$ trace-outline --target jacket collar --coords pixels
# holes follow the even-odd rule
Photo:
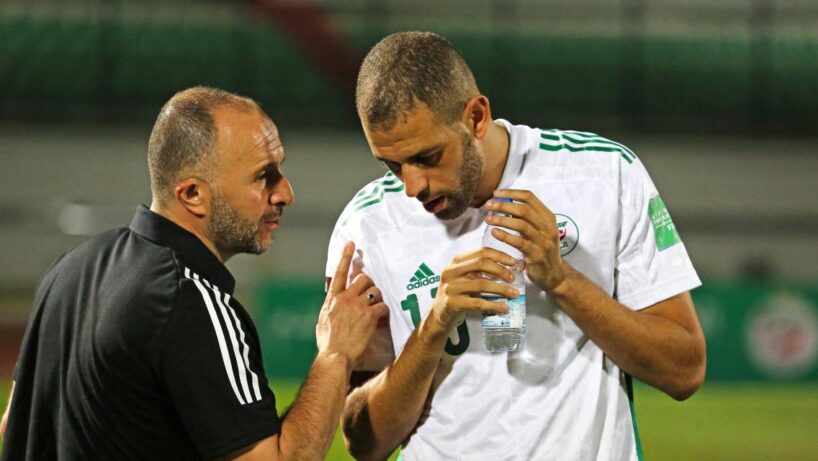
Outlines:
[[[198,237],[179,226],[172,221],[152,211],[146,205],[139,205],[130,225],[132,231],[160,245],[168,247],[178,253],[191,270],[199,274],[214,283],[224,292],[232,294],[235,287],[235,279],[225,266],[204,244]]]

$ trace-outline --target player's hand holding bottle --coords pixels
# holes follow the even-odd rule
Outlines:
[[[490,278],[495,278],[511,282],[515,275],[505,266],[513,266],[516,262],[511,256],[491,248],[482,249],[455,256],[441,274],[440,284],[430,314],[435,324],[447,332],[462,322],[466,311],[475,311],[502,314],[509,312],[505,302],[493,302],[481,298],[482,294],[492,294],[506,298],[516,298],[519,293],[510,286],[499,283]]]
[[[560,256],[560,241],[554,213],[539,200],[530,190],[496,190],[494,196],[501,198],[512,199],[512,202],[489,201],[485,206],[493,212],[507,216],[495,215],[487,217],[488,224],[516,231],[520,235],[515,235],[500,229],[495,230],[494,234],[497,239],[520,250],[525,258],[527,274],[530,280],[543,290],[550,293],[567,277],[569,269]]]

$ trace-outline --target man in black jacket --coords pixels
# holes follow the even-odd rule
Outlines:
[[[294,405],[284,418],[280,418],[263,369],[258,334],[247,312],[232,295],[236,282],[223,263],[237,253],[262,253],[270,247],[284,207],[293,203],[293,191],[281,168],[285,155],[275,124],[252,100],[215,89],[199,87],[179,92],[162,108],[151,135],[148,156],[152,194],[152,207],[139,206],[130,226],[109,230],[77,246],[53,264],[40,283],[16,368],[11,400],[0,429],[6,434],[2,460],[35,459],[320,459],[326,454],[340,415],[351,368],[361,356],[379,318],[387,312],[376,287],[361,273],[345,286],[354,247],[346,246],[315,329],[319,352]]]

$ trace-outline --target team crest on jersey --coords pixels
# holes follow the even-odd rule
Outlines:
[[[410,279],[406,287],[407,291],[411,291],[423,287],[436,284],[440,281],[440,276],[435,274],[425,263],[421,263],[418,268]]]
[[[556,214],[557,227],[559,235],[560,251],[561,256],[565,256],[574,250],[578,243],[579,237],[579,231],[575,222],[568,216],[561,214]]]

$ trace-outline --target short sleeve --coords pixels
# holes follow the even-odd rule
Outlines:
[[[379,323],[361,360],[355,367],[355,371],[380,371],[393,362],[395,357],[388,317],[383,317]],[[360,246],[360,242],[346,235],[347,228],[340,223],[346,221],[343,214],[329,242],[327,261],[325,272],[326,277],[325,290],[328,290],[331,281],[334,276],[345,244],[353,240],[356,244],[356,252],[352,262],[348,284],[354,274],[362,272],[374,279],[369,270],[365,265]]]
[[[248,446],[280,431],[281,423],[276,410],[274,394],[270,389],[263,369],[257,333],[247,313],[231,296],[197,275],[191,274],[180,282],[177,301],[156,352],[162,381],[171,397],[173,407],[193,443],[205,459],[217,458]]]
[[[637,159],[627,162],[620,158],[620,229],[617,244],[615,296],[620,303],[634,310],[639,310],[701,285],[680,236],[662,199],[642,163]]]

